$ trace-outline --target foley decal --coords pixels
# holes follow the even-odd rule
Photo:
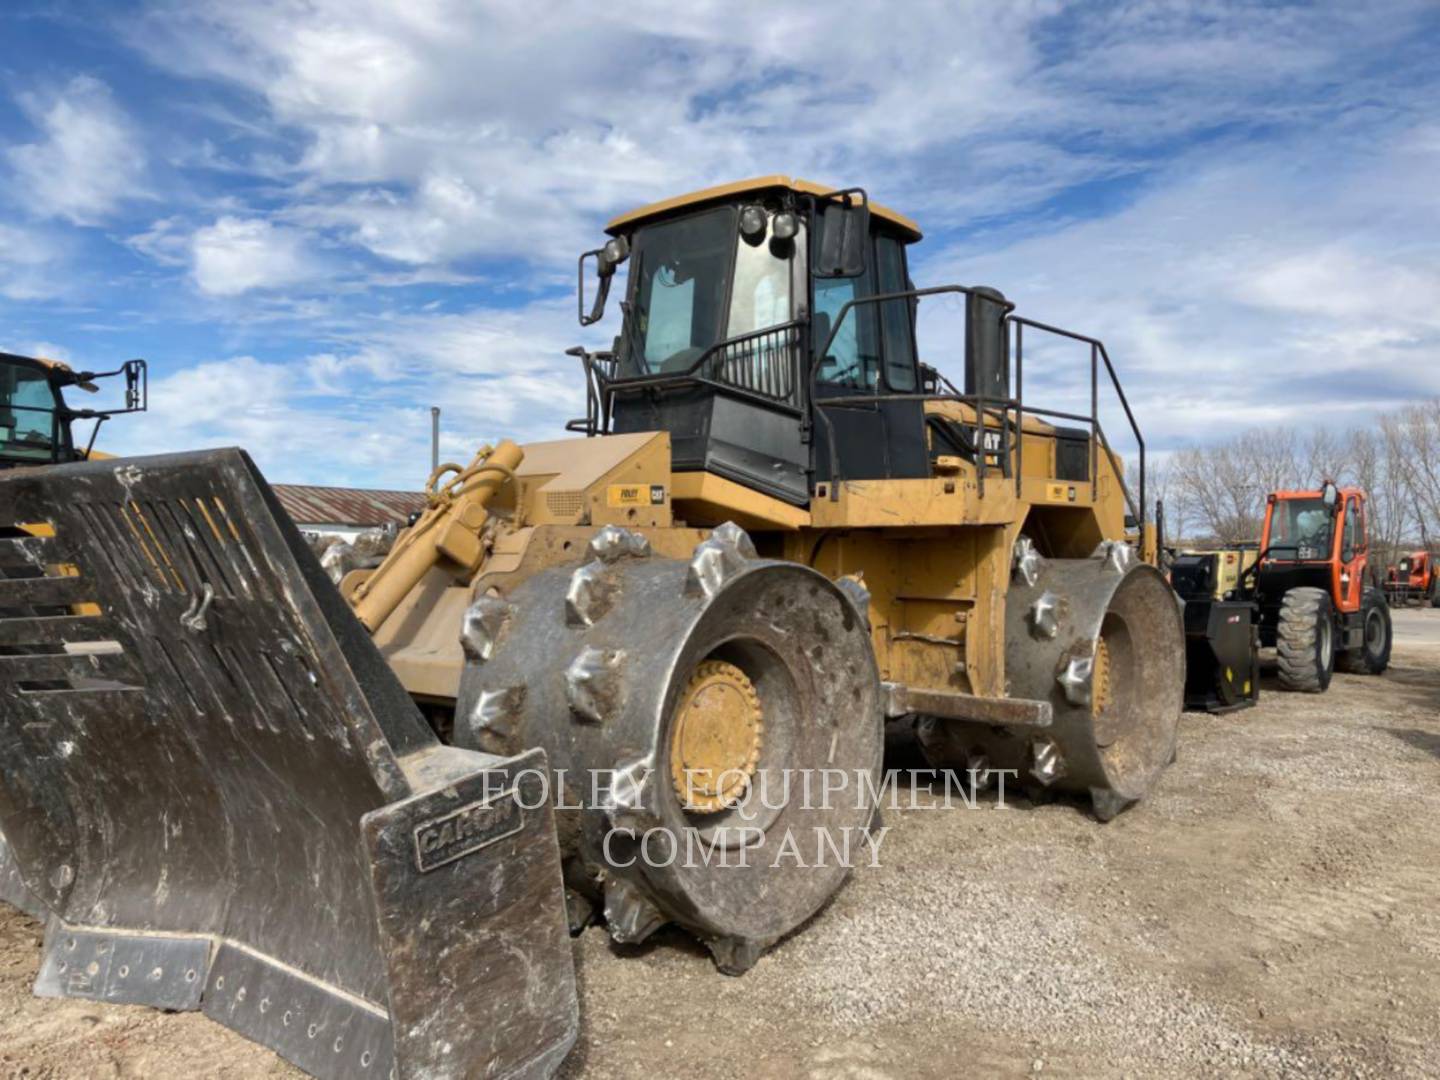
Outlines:
[[[607,502],[610,507],[664,506],[666,498],[666,489],[664,484],[611,484],[607,490]]]

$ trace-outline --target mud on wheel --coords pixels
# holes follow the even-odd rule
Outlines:
[[[1322,588],[1298,587],[1286,592],[1281,603],[1276,631],[1277,667],[1280,684],[1287,690],[1314,693],[1324,692],[1330,685],[1336,659],[1333,607],[1330,597]]]
[[[878,676],[863,612],[845,591],[809,567],[758,559],[745,533],[729,524],[716,529],[687,562],[652,555],[642,535],[608,526],[597,533],[582,564],[536,573],[506,597],[481,597],[466,616],[467,662],[456,715],[456,743],[497,753],[510,745],[546,747],[565,801],[560,833],[568,883],[574,894],[602,906],[612,938],[638,943],[666,923],[679,923],[707,944],[722,971],[741,973],[769,946],[815,913],[843,883],[849,864],[861,860],[879,778],[883,734]],[[845,787],[823,798],[823,770]],[[798,853],[779,854],[788,837]]]
[[[1089,559],[1045,559],[1022,537],[1016,546],[1015,571],[1006,602],[1006,679],[1012,696],[1049,702],[1053,716],[1051,724],[1028,733],[972,724],[939,723],[921,731],[921,745],[935,767],[1015,770],[1021,786],[1033,794],[1060,791],[1089,796],[1097,818],[1108,820],[1145,795],[1174,758],[1184,682],[1184,637],[1179,611],[1167,582],[1155,568],[1140,562],[1126,543],[1105,541]]]

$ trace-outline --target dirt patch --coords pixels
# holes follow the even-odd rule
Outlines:
[[[1440,1075],[1440,754],[1440,647],[1405,643],[1384,678],[1339,674],[1326,696],[1283,695],[1269,679],[1259,708],[1222,717],[1185,715],[1180,757],[1150,800],[1102,826],[1072,804],[981,801],[977,810],[900,810],[887,815],[881,867],[860,870],[825,912],[739,979],[717,975],[705,953],[679,934],[664,933],[641,949],[617,949],[596,929],[575,940],[584,1016],[580,1041],[564,1072],[571,1079],[681,1073],[695,1080],[743,1075],[878,1078],[971,1075],[1187,1076],[1199,1073],[1361,1076]],[[275,1057],[198,1016],[30,997],[39,956],[40,927],[23,915],[0,914],[0,1075],[39,1077],[299,1076]],[[1436,622],[1440,610],[1406,616]]]

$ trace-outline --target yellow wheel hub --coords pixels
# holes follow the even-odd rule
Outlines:
[[[1095,714],[1103,713],[1113,702],[1111,679],[1111,663],[1108,645],[1105,638],[1102,636],[1097,639],[1092,678],[1092,707]]]
[[[671,764],[674,789],[688,810],[703,813],[719,812],[738,803],[758,763],[762,743],[763,719],[759,698],[751,681],[739,667],[725,661],[709,660],[699,664],[683,692],[677,709],[671,736]]]

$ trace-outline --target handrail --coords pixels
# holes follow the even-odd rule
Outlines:
[[[742,344],[752,339],[786,330],[799,329],[804,325],[801,319],[792,320],[725,339],[710,346],[687,368],[681,371],[652,373],[624,378],[613,378],[605,380],[608,386],[616,390],[644,389],[648,386],[680,382],[692,378],[704,378],[695,376],[695,372],[708,362],[713,361],[717,355],[738,344]]]
[[[822,402],[817,393],[819,369],[850,311],[857,306],[900,300],[919,299],[930,295],[953,294],[972,295],[976,290],[960,285],[946,285],[916,289],[912,289],[866,297],[853,298],[845,302],[838,312],[823,346],[811,357],[808,389],[813,412],[825,425],[830,469],[830,501],[838,501],[840,472],[833,423],[828,415],[821,409]],[[983,472],[984,468],[983,429],[984,396],[980,395],[977,399],[976,445],[982,446],[977,465],[981,479],[980,494],[983,495]],[[1004,311],[1001,317],[1007,317],[1016,306],[1008,300],[1003,302]],[[903,395],[887,395],[876,394],[875,399],[899,397]]]
[[[673,372],[657,372],[622,378],[603,372],[594,361],[604,358],[612,368],[618,367],[618,358],[612,353],[589,353],[579,346],[567,350],[567,354],[580,358],[587,377],[587,416],[567,422],[565,430],[592,435],[608,430],[612,399],[615,394],[685,385],[711,385],[744,398],[800,415],[804,413],[796,399],[793,377],[787,378],[785,392],[779,395],[767,393],[728,379],[708,377],[697,373],[708,364],[726,363],[735,347],[776,335],[787,335],[775,352],[789,355],[785,362],[793,364],[803,353],[802,320],[794,319],[734,336],[709,346],[685,369]]]
[[[1103,360],[1107,375],[1125,414],[1138,448],[1139,463],[1138,500],[1142,512],[1135,515],[1138,524],[1144,522],[1146,471],[1146,453],[1144,439],[1104,343],[1098,339],[1020,316],[1010,316],[1008,321],[1017,326],[1025,326],[1091,345],[1092,416],[1098,429],[1097,370],[1097,359]],[[1121,477],[1122,488],[1126,487],[1122,474],[1117,469],[1117,475]],[[1019,353],[1017,349],[1017,372],[1019,367]],[[1096,478],[1092,467],[1092,484]],[[1126,490],[1127,502],[1131,501]]]
[[[1006,327],[1014,326],[1015,392],[1010,399],[987,399],[983,392],[971,395],[880,392],[853,394],[824,398],[818,393],[820,369],[850,312],[857,307],[938,295],[976,295],[978,288],[952,284],[851,298],[840,307],[822,347],[809,358],[807,386],[810,409],[794,402],[793,384],[779,397],[750,389],[738,383],[696,374],[738,345],[783,332],[799,332],[782,350],[796,352],[803,364],[803,320],[797,319],[726,339],[709,346],[684,370],[618,378],[601,370],[597,361],[608,362],[613,372],[619,365],[614,354],[567,350],[581,358],[587,377],[587,418],[568,422],[567,429],[592,435],[608,430],[614,394],[683,385],[708,385],[799,415],[807,437],[813,420],[825,425],[830,471],[830,500],[839,500],[840,467],[834,424],[825,410],[836,407],[855,407],[885,400],[954,400],[973,406],[978,494],[984,496],[984,480],[989,467],[984,441],[988,418],[999,419],[1002,443],[1000,453],[1007,463],[1013,450],[1015,491],[1020,495],[1023,476],[1023,424],[1026,414],[1089,424],[1091,438],[1089,466],[1092,501],[1098,497],[1099,453],[1103,450],[1117,476],[1127,507],[1138,524],[1144,525],[1146,501],[1146,445],[1105,344],[1096,338],[1015,314],[1015,303],[984,294],[986,300],[999,305]],[[1090,415],[1026,406],[1023,396],[1024,331],[1027,327],[1090,346]],[[1123,473],[1123,465],[1106,436],[1099,418],[1099,372],[1102,362],[1110,386],[1120,404],[1139,450],[1138,500],[1132,494]],[[1013,410],[1017,440],[1011,448],[1009,418]]]
[[[1003,305],[1002,319],[1015,329],[1015,397],[996,404],[1006,416],[1013,407],[1016,413],[1017,444],[1014,472],[1017,496],[1020,492],[1023,473],[1023,420],[1026,412],[1089,424],[1091,432],[1089,468],[1093,500],[1098,497],[1098,455],[1102,446],[1117,476],[1128,508],[1138,524],[1143,524],[1146,492],[1146,454],[1144,440],[1105,346],[1099,339],[1014,314],[1015,303],[985,298]],[[1023,330],[1027,327],[1090,345],[1091,405],[1089,416],[1025,406],[1023,399]],[[838,500],[839,467],[833,424],[824,409],[852,405],[867,400],[901,400],[918,396],[935,400],[935,395],[880,393],[823,399],[818,394],[818,371],[850,311],[861,304],[872,304],[944,294],[974,295],[977,289],[956,284],[900,291],[849,300],[839,310],[823,347],[811,358],[809,390],[814,414],[825,425],[830,466],[830,499]],[[1138,500],[1132,496],[1119,460],[1104,433],[1098,417],[1099,367],[1101,360],[1138,446],[1139,462]],[[975,430],[977,487],[982,498],[988,459],[983,446],[984,417],[990,414],[986,397],[982,393],[954,398],[974,405],[976,414]],[[1009,457],[1008,427],[1002,419],[1002,455]]]

